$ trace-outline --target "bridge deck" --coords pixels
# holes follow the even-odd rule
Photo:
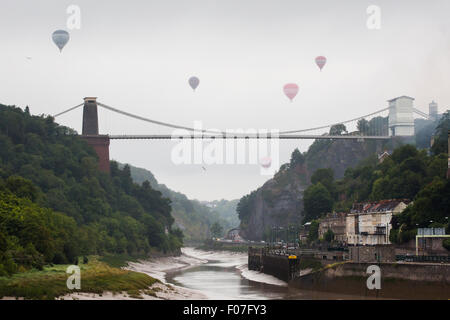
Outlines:
[[[113,140],[167,140],[190,139],[329,139],[366,140],[387,140],[391,138],[390,136],[362,136],[344,135],[340,136],[320,135],[282,135],[278,136],[250,135],[209,135],[194,134],[192,135],[181,135],[183,136],[174,135],[109,135],[109,138]]]

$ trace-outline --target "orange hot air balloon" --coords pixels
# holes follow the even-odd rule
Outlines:
[[[285,94],[291,101],[291,103],[297,94],[299,90],[299,88],[297,84],[293,83],[288,83],[290,84],[286,84],[283,89]]]
[[[327,58],[323,56],[317,56],[315,60],[317,65],[320,69],[322,72],[322,70],[325,65],[327,61]]]

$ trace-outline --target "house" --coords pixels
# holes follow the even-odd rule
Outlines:
[[[391,155],[391,153],[385,150],[383,153],[379,154],[378,155],[378,162],[381,163],[387,158]]]
[[[335,240],[343,244],[347,243],[346,226],[346,215],[348,214],[342,212],[338,213],[334,212],[335,213],[330,213],[320,220],[318,234],[319,232],[319,238],[324,238],[325,233],[330,229],[334,234]]]
[[[241,238],[239,234],[240,230],[239,228],[234,228],[230,230],[227,233],[226,239],[231,240],[241,240]]]
[[[307,222],[300,227],[299,232],[299,241],[302,242],[306,242],[308,237],[309,232],[311,224],[311,222]]]
[[[410,200],[404,199],[394,199],[390,200],[382,200],[377,202],[355,203],[346,218],[346,227],[347,243],[354,246],[361,245],[383,245],[390,244],[389,235],[392,228],[391,222],[392,216],[401,213],[407,206],[410,202]]]

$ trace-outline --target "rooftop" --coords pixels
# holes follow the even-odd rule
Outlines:
[[[403,96],[397,97],[387,101],[390,102],[403,98],[412,99],[410,100],[415,100],[414,98],[404,95]]]
[[[389,212],[395,209],[400,203],[409,204],[411,201],[408,199],[391,199],[387,200],[382,200],[377,202],[373,202],[355,203],[349,213],[366,213],[385,212]]]

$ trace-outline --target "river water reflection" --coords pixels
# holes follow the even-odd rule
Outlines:
[[[271,276],[252,271],[248,271],[246,267],[247,259],[247,255],[241,254],[208,252],[190,249],[182,251],[192,257],[202,259],[204,263],[169,273],[166,277],[167,281],[176,285],[196,290],[204,294],[210,299],[227,300],[240,299],[244,300],[263,299],[364,299],[365,297],[301,290],[290,288],[283,282]]]

